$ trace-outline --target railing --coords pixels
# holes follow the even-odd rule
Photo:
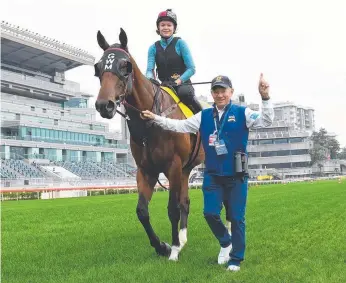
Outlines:
[[[37,160],[39,159],[44,160],[48,160],[52,162],[66,162],[64,161],[71,162],[110,162],[116,165],[120,165],[125,164],[130,167],[134,169],[136,169],[137,168],[132,165],[127,163],[126,159],[120,159],[122,160],[117,159],[115,162],[114,158],[109,157],[105,158],[106,157],[101,157],[101,161],[97,161],[97,157],[73,156],[68,156],[64,155],[60,156],[63,160],[57,161],[58,157],[57,155],[47,154],[25,154],[21,155],[13,153],[10,153],[0,152],[0,159],[8,159],[21,160],[26,159]]]
[[[92,142],[75,141],[66,139],[54,139],[42,137],[28,136],[23,137],[17,136],[5,136],[1,135],[1,139],[17,140],[30,141],[49,142],[53,143],[66,144],[79,145],[90,146],[101,147],[112,148],[127,149],[130,147],[126,144],[114,144],[104,143],[104,144],[96,142],[92,143]]]
[[[61,187],[54,186],[47,188],[40,187],[28,188],[1,188],[0,193],[1,201],[8,200],[33,199],[47,199],[65,197],[71,197],[101,195],[113,194],[134,193],[138,192],[136,181],[131,184],[120,184],[79,186],[59,186]],[[331,176],[333,177],[310,178],[283,180],[261,181],[249,181],[249,187],[256,187],[260,185],[281,184],[300,182],[312,182],[316,180],[333,180],[337,179],[340,183],[345,181],[345,176]],[[195,182],[189,184],[190,189],[200,189],[203,182]],[[166,191],[158,185],[157,185],[155,187],[155,191]],[[169,188],[169,184],[163,181],[163,185],[167,188]],[[75,194],[79,191],[85,191],[85,194]],[[60,192],[67,192],[64,194],[60,194]],[[70,194],[66,193],[70,191]]]
[[[11,72],[1,70],[2,81],[8,81],[14,83],[19,83],[19,82],[29,87],[44,89],[44,90],[51,91],[62,94],[72,96],[72,97],[76,96],[76,93],[72,91],[64,89],[62,86],[56,85],[52,83],[43,81],[29,76],[18,74]]]
[[[292,131],[284,132],[286,131],[282,131],[278,132],[250,132],[249,135],[249,139],[253,140],[258,139],[265,139],[282,138],[301,137],[308,137],[311,135],[307,132],[299,131]]]
[[[10,103],[18,106],[18,104],[21,105],[32,105],[33,102],[36,107],[40,107],[54,111],[59,111],[62,109],[61,106],[56,103],[48,101],[42,100],[21,96],[14,95],[12,94],[2,93],[1,96],[1,100],[4,102]]]
[[[30,82],[37,86],[41,88],[49,89],[58,91],[62,91],[61,90],[73,93],[77,93],[80,91],[79,86],[75,86],[58,84],[43,80],[44,79],[39,79],[32,76],[18,73],[9,71],[2,69],[1,71],[2,75],[2,79],[11,79],[16,81],[20,80],[21,81],[25,81]]]
[[[0,182],[2,190],[6,191],[15,188],[26,190],[38,188],[42,189],[43,188],[47,189],[52,187],[61,188],[89,187],[92,186],[96,187],[111,186],[131,185],[137,183],[134,177],[131,178],[127,177],[116,177],[116,178],[105,180],[89,179],[91,180],[81,180],[71,179],[65,178],[61,180],[56,180],[52,178],[29,178],[7,179],[1,179]]]

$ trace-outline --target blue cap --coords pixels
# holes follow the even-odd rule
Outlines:
[[[222,75],[215,77],[212,81],[211,85],[211,89],[218,86],[219,87],[228,88],[228,87],[232,88],[232,84],[230,79],[226,76],[223,76]]]

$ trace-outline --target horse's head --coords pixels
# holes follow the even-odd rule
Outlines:
[[[124,30],[122,28],[119,37],[120,44],[117,43],[110,46],[107,42],[99,30],[96,37],[99,45],[104,51],[102,58],[95,65],[95,76],[99,77],[101,86],[99,92],[95,105],[96,109],[102,117],[110,119],[114,117],[117,107],[116,103],[125,97],[125,95],[131,92],[132,86],[132,71],[133,71],[127,47],[127,36]]]

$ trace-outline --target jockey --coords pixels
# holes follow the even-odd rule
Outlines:
[[[154,68],[156,63],[158,77],[163,85],[167,85],[172,86],[183,103],[190,107],[195,114],[203,109],[196,97],[192,85],[186,85],[181,83],[191,83],[190,78],[195,74],[195,67],[192,56],[186,42],[179,37],[174,37],[177,27],[177,15],[170,10],[172,9],[168,9],[160,13],[159,14],[156,23],[157,29],[157,33],[162,38],[149,47],[146,75],[147,79],[156,79]]]

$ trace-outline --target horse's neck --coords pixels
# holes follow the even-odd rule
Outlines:
[[[153,103],[154,96],[152,84],[141,72],[133,58],[131,58],[131,62],[133,66],[133,72],[134,80],[132,92],[132,97],[134,101],[135,106],[139,109],[142,110],[151,110]]]

